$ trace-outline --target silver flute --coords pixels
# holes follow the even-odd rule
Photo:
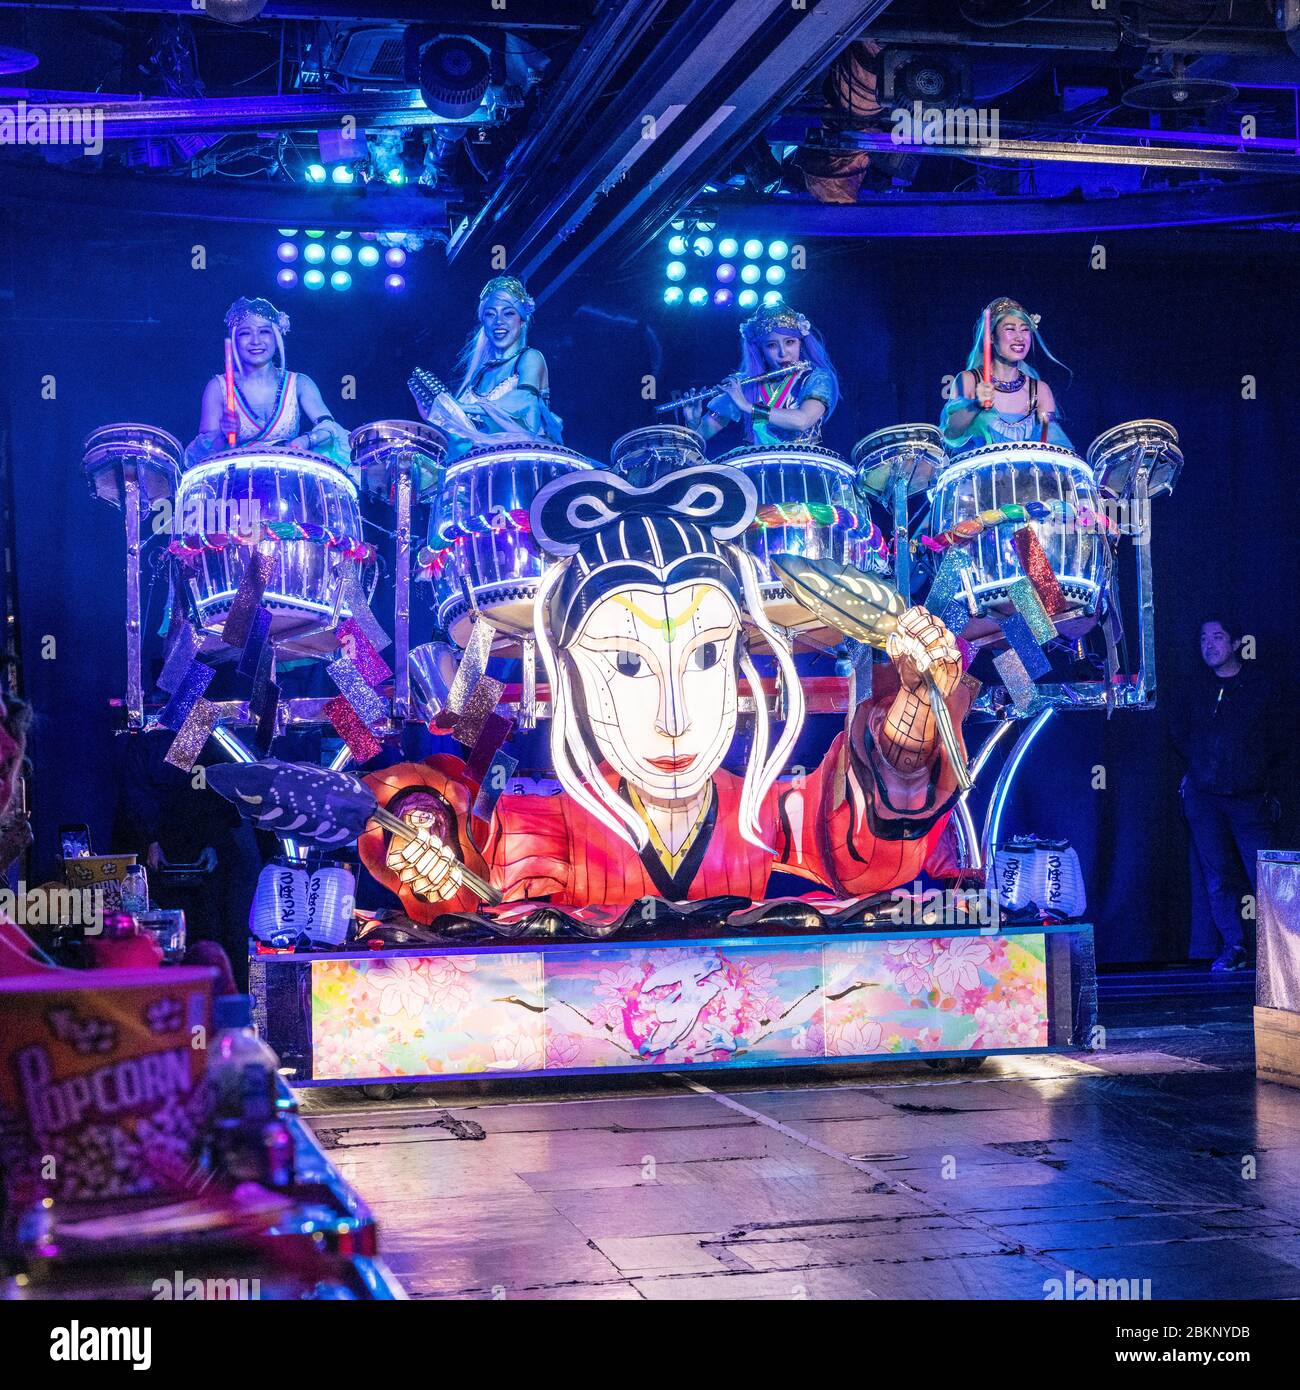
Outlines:
[[[715,397],[723,392],[731,377],[715,387],[693,392],[656,407],[654,411],[656,415],[674,412],[688,405]],[[735,383],[741,387],[757,384],[787,375],[792,369],[784,368],[739,380]],[[811,364],[805,361],[798,363],[794,369],[796,379],[811,369]]]

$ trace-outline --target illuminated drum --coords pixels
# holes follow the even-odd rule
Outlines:
[[[791,597],[768,563],[772,554],[795,554],[811,560],[826,558],[878,571],[878,556],[869,543],[871,522],[855,490],[855,470],[838,455],[820,446],[792,444],[768,447],[746,446],[724,454],[715,462],[741,470],[754,486],[758,497],[755,519],[740,542],[757,559],[760,576],[760,588],[767,617],[778,627],[815,629],[820,641],[824,630],[804,606]],[[832,645],[839,635],[830,635]]]
[[[611,450],[611,469],[638,487],[649,486],[667,473],[681,468],[703,465],[706,461],[704,440],[696,431],[681,425],[663,424],[641,428],[630,432],[616,441]]]
[[[358,471],[363,489],[369,494],[392,504],[396,496],[398,478],[406,473],[412,478],[412,497],[418,501],[428,500],[440,482],[447,440],[441,431],[423,422],[400,420],[380,420],[360,427],[350,435],[352,462]]]
[[[484,446],[469,451],[446,470],[433,510],[430,533],[434,575],[434,598],[437,623],[460,645],[466,644],[477,611],[508,633],[531,633],[534,594],[547,565],[528,533],[528,512],[540,487],[567,472],[593,469],[597,465],[577,452],[541,439],[524,444]]]
[[[1071,611],[1057,620],[1062,635],[1077,636],[1094,623],[1101,590],[1108,576],[1110,549],[1100,523],[1086,521],[1087,513],[1099,514],[1102,507],[1091,467],[1070,450],[1051,444],[1006,442],[966,451],[950,462],[935,481],[929,530],[934,536],[1008,504],[1043,503],[1053,510],[1047,521],[1029,521],[1039,540]],[[981,619],[966,628],[967,638],[994,631],[993,618],[1013,611],[1008,596],[1010,586],[1025,575],[1012,540],[1018,524],[1004,524],[983,529],[964,545],[973,562],[972,588]],[[1075,520],[1082,508],[1086,522]]]
[[[891,426],[874,432],[857,443],[851,455],[861,492],[888,507],[891,503],[895,479],[905,482],[908,497],[927,491],[936,473],[942,469],[948,457],[940,429],[929,422]]]
[[[1117,425],[1099,435],[1089,447],[1087,459],[1099,484],[1123,499],[1130,495],[1138,468],[1144,463],[1148,471],[1148,497],[1154,498],[1172,491],[1184,461],[1177,432],[1171,425],[1159,420],[1136,420]]]
[[[155,501],[174,497],[180,473],[182,446],[169,432],[148,425],[133,423],[119,423],[101,427],[90,434],[83,444],[83,471],[92,495],[119,508],[123,507],[127,482],[137,485],[141,504],[146,508]]]
[[[251,552],[260,539],[272,545],[273,563],[262,602],[272,613],[271,638],[285,653],[308,656],[331,653],[337,644],[332,634],[340,586],[350,576],[364,585],[373,572],[373,561],[353,554],[363,543],[357,488],[344,469],[328,459],[284,447],[263,446],[225,452],[184,472],[177,492],[172,545],[196,583],[199,612],[206,627],[220,628],[231,606]],[[296,534],[276,536],[275,525],[291,523]],[[338,608],[339,621],[351,615],[345,603]],[[209,647],[224,645],[216,634],[206,639]]]

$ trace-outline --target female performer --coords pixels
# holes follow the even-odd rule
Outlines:
[[[470,911],[476,900],[459,875],[461,863],[494,882],[508,900],[547,898],[571,907],[625,905],[647,895],[682,901],[729,894],[760,901],[774,870],[796,873],[842,896],[876,893],[913,880],[941,832],[956,791],[954,772],[941,754],[923,666],[933,673],[958,728],[970,699],[952,634],[926,610],[910,608],[899,621],[910,642],[895,664],[878,667],[873,699],[862,702],[817,769],[792,781],[779,778],[803,727],[804,695],[788,644],[765,618],[754,559],[735,542],[754,517],[754,485],[737,470],[708,465],[676,472],[642,490],[605,471],[574,474],[545,485],[532,505],[530,526],[536,544],[555,557],[535,600],[535,632],[549,680],[552,701],[551,756],[563,795],[503,795],[479,850],[463,832],[475,792],[440,772],[423,780],[440,783],[455,832],[443,837],[417,825],[418,839],[396,849],[376,830],[360,846],[368,868],[399,895],[413,919],[429,922],[444,907]],[[748,646],[754,635],[775,657],[788,702],[784,726],[777,735],[763,699],[755,701],[753,744],[743,776],[722,768],[737,729],[742,676],[754,692],[762,687]]]
[[[262,444],[279,444],[326,456],[346,467],[351,463],[348,435],[329,412],[314,381],[301,373],[286,371],[284,337],[289,332],[289,318],[265,299],[241,297],[232,304],[225,318],[233,368],[233,410],[228,403],[226,376],[216,375],[207,383],[202,397],[199,433],[186,450],[187,468],[228,447],[233,434],[236,448]]]
[[[1038,330],[1039,316],[1027,313],[1017,302],[1005,297],[995,300],[976,322],[974,340],[966,365],[953,384],[953,397],[945,404],[940,421],[947,447],[952,454],[991,443],[1041,441],[1072,449],[1071,442],[1057,422],[1055,396],[1028,359],[1034,344],[1051,360],[1063,366],[1047,349]],[[985,338],[986,314],[989,327],[989,343],[986,355]],[[986,380],[985,359],[991,364]]]
[[[709,401],[706,407],[696,406],[685,411],[687,422],[708,440],[731,423],[742,423],[746,442],[763,446],[818,443],[824,423],[839,401],[838,381],[823,344],[805,316],[784,303],[761,307],[741,325],[742,357],[738,372],[724,384],[723,392]],[[762,375],[771,379],[742,386],[738,383]]]
[[[424,418],[450,435],[450,459],[473,447],[495,443],[526,442],[541,439],[562,443],[562,422],[551,410],[547,362],[540,351],[528,346],[528,327],[536,306],[520,280],[513,276],[500,276],[489,280],[480,293],[477,328],[470,336],[461,360],[465,372],[455,398],[445,392],[430,397],[416,389],[417,402]]]

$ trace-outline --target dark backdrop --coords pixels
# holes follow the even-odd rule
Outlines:
[[[1257,638],[1262,659],[1289,666],[1299,561],[1290,415],[1294,403],[1296,268],[1288,235],[1228,230],[1103,235],[1106,269],[1093,269],[1091,237],[807,242],[807,269],[792,274],[785,292],[824,331],[845,395],[826,442],[846,454],[860,436],[889,423],[937,418],[943,376],[962,366],[977,312],[995,295],[1008,292],[1040,315],[1049,346],[1075,373],[1044,363],[1080,453],[1101,430],[1129,418],[1159,417],[1177,425],[1188,461],[1176,493],[1154,506],[1160,709],[1151,714],[1060,716],[1032,751],[1003,828],[1069,836],[1081,854],[1103,961],[1167,960],[1186,956],[1190,918],[1185,833],[1177,809],[1178,765],[1167,743],[1167,716],[1198,672],[1196,629],[1200,616],[1228,603]],[[435,246],[411,258],[407,294],[388,297],[361,271],[351,292],[274,291],[275,230],[99,216],[85,209],[56,218],[5,211],[0,298],[14,470],[25,693],[36,703],[34,811],[38,834],[36,882],[53,867],[59,822],[89,820],[99,846],[107,845],[116,798],[109,700],[124,691],[121,516],[89,497],[80,471],[81,439],[94,426],[136,419],[191,437],[203,380],[221,366],[222,312],[237,294],[267,294],[292,315],[289,364],[314,376],[343,424],[413,414],[403,381],[417,362],[450,379],[487,268],[448,266]],[[600,459],[616,436],[650,420],[641,380],[653,374],[661,391],[716,381],[736,363],[738,312],[662,305],[664,252],[651,248],[633,266],[607,267],[567,284],[540,308],[531,341],[548,355],[555,407],[566,423],[566,442]],[[148,627],[156,632],[163,601],[161,581],[153,588]],[[357,400],[339,400],[343,376],[356,377]],[[195,246],[205,247],[206,269],[192,269]],[[1278,731],[1279,751],[1290,750],[1291,727]],[[1105,768],[1105,790],[1093,790],[1094,768]],[[1255,378],[1254,399],[1243,399],[1244,376]]]

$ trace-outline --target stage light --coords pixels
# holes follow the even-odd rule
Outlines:
[[[685,220],[681,218],[678,218],[671,221],[670,225],[673,231],[683,231],[686,225]]]
[[[308,245],[304,248],[303,257],[306,262],[315,265],[324,262],[326,258],[326,252],[323,246],[314,243]]]
[[[680,256],[685,254],[687,247],[687,242],[685,237],[680,235],[673,235],[668,242],[668,249],[670,254],[674,256]]]
[[[740,273],[742,282],[749,285],[757,283],[761,278],[761,270],[756,264],[748,264],[743,266]]]
[[[344,291],[350,288],[352,281],[351,275],[345,271],[340,270],[334,272],[330,278],[331,287],[337,291]]]
[[[718,244],[718,251],[721,256],[729,259],[737,255],[739,249],[739,245],[736,239],[732,237],[725,237]]]
[[[713,251],[713,242],[711,238],[707,236],[697,236],[694,241],[693,245],[693,249],[696,255],[702,257],[707,257],[711,255]]]
[[[305,173],[305,177],[308,182],[317,183],[323,183],[326,179],[327,172],[324,166],[318,163],[311,163],[306,166]]]
[[[310,289],[319,289],[325,284],[325,278],[323,272],[317,269],[312,269],[305,272],[303,276],[303,282],[304,286]]]
[[[740,292],[737,299],[738,306],[745,309],[756,307],[758,301],[758,296],[757,292],[751,289],[747,289]]]
[[[768,249],[768,256],[772,259],[778,261],[784,260],[789,253],[789,245],[780,239],[769,244]]]
[[[491,55],[485,46],[467,35],[453,34],[434,38],[420,47],[418,61],[418,82],[423,99],[429,110],[448,120],[457,120],[470,115],[478,108],[487,92],[491,77]]]
[[[688,296],[689,303],[695,306],[699,306],[707,303],[709,299],[708,291],[702,287],[697,286],[691,289]]]
[[[344,231],[340,231],[335,234],[336,240],[341,241],[345,241],[351,239],[352,233],[349,229]]]
[[[374,246],[366,245],[358,249],[357,258],[360,265],[367,267],[372,267],[378,264],[380,257],[378,250]]]
[[[389,184],[398,185],[403,184],[405,180],[404,171],[399,167],[394,167],[389,169],[386,176],[386,180]]]
[[[673,285],[668,287],[664,290],[663,297],[664,303],[670,306],[675,306],[681,304],[684,299],[684,292],[680,286]]]
[[[399,274],[390,274],[385,279],[384,286],[387,291],[396,293],[404,290],[406,283],[403,276]]]
[[[713,299],[714,304],[720,306],[726,306],[730,304],[733,298],[732,291],[726,288],[720,288],[714,292]]]
[[[298,277],[297,272],[290,268],[286,267],[280,270],[277,274],[277,284],[282,288],[289,289],[294,287],[298,282]]]
[[[770,307],[783,303],[783,296],[777,291],[774,290],[766,292],[763,296],[763,305]]]
[[[297,234],[297,229],[287,229],[282,228],[277,229],[278,235],[286,238],[296,236]]]
[[[353,254],[351,248],[345,245],[337,245],[332,248],[330,255],[333,262],[337,265],[343,266],[351,262]]]
[[[277,255],[280,260],[285,263],[290,263],[297,259],[299,252],[297,247],[294,243],[286,241],[281,243],[277,249]]]
[[[395,269],[399,268],[405,265],[407,257],[406,252],[400,247],[390,247],[385,253],[385,261],[388,266]]]
[[[684,263],[680,261],[671,261],[666,267],[665,273],[669,280],[675,282],[682,280],[685,276],[686,272],[686,267]]]
[[[730,284],[736,278],[736,271],[735,266],[730,263],[725,262],[716,269],[715,275],[718,281],[724,284]]]
[[[331,176],[332,181],[336,184],[343,185],[351,184],[354,180],[354,176],[352,171],[347,165],[336,165],[332,171]]]
[[[776,285],[782,284],[786,277],[786,272],[784,268],[778,265],[774,265],[767,268],[765,279],[769,284]]]
[[[323,230],[308,230],[304,233],[308,238],[315,239],[323,238],[325,234]]]
[[[743,253],[746,258],[752,260],[757,259],[762,256],[763,250],[763,245],[761,241],[757,239],[748,239],[744,244]]]

